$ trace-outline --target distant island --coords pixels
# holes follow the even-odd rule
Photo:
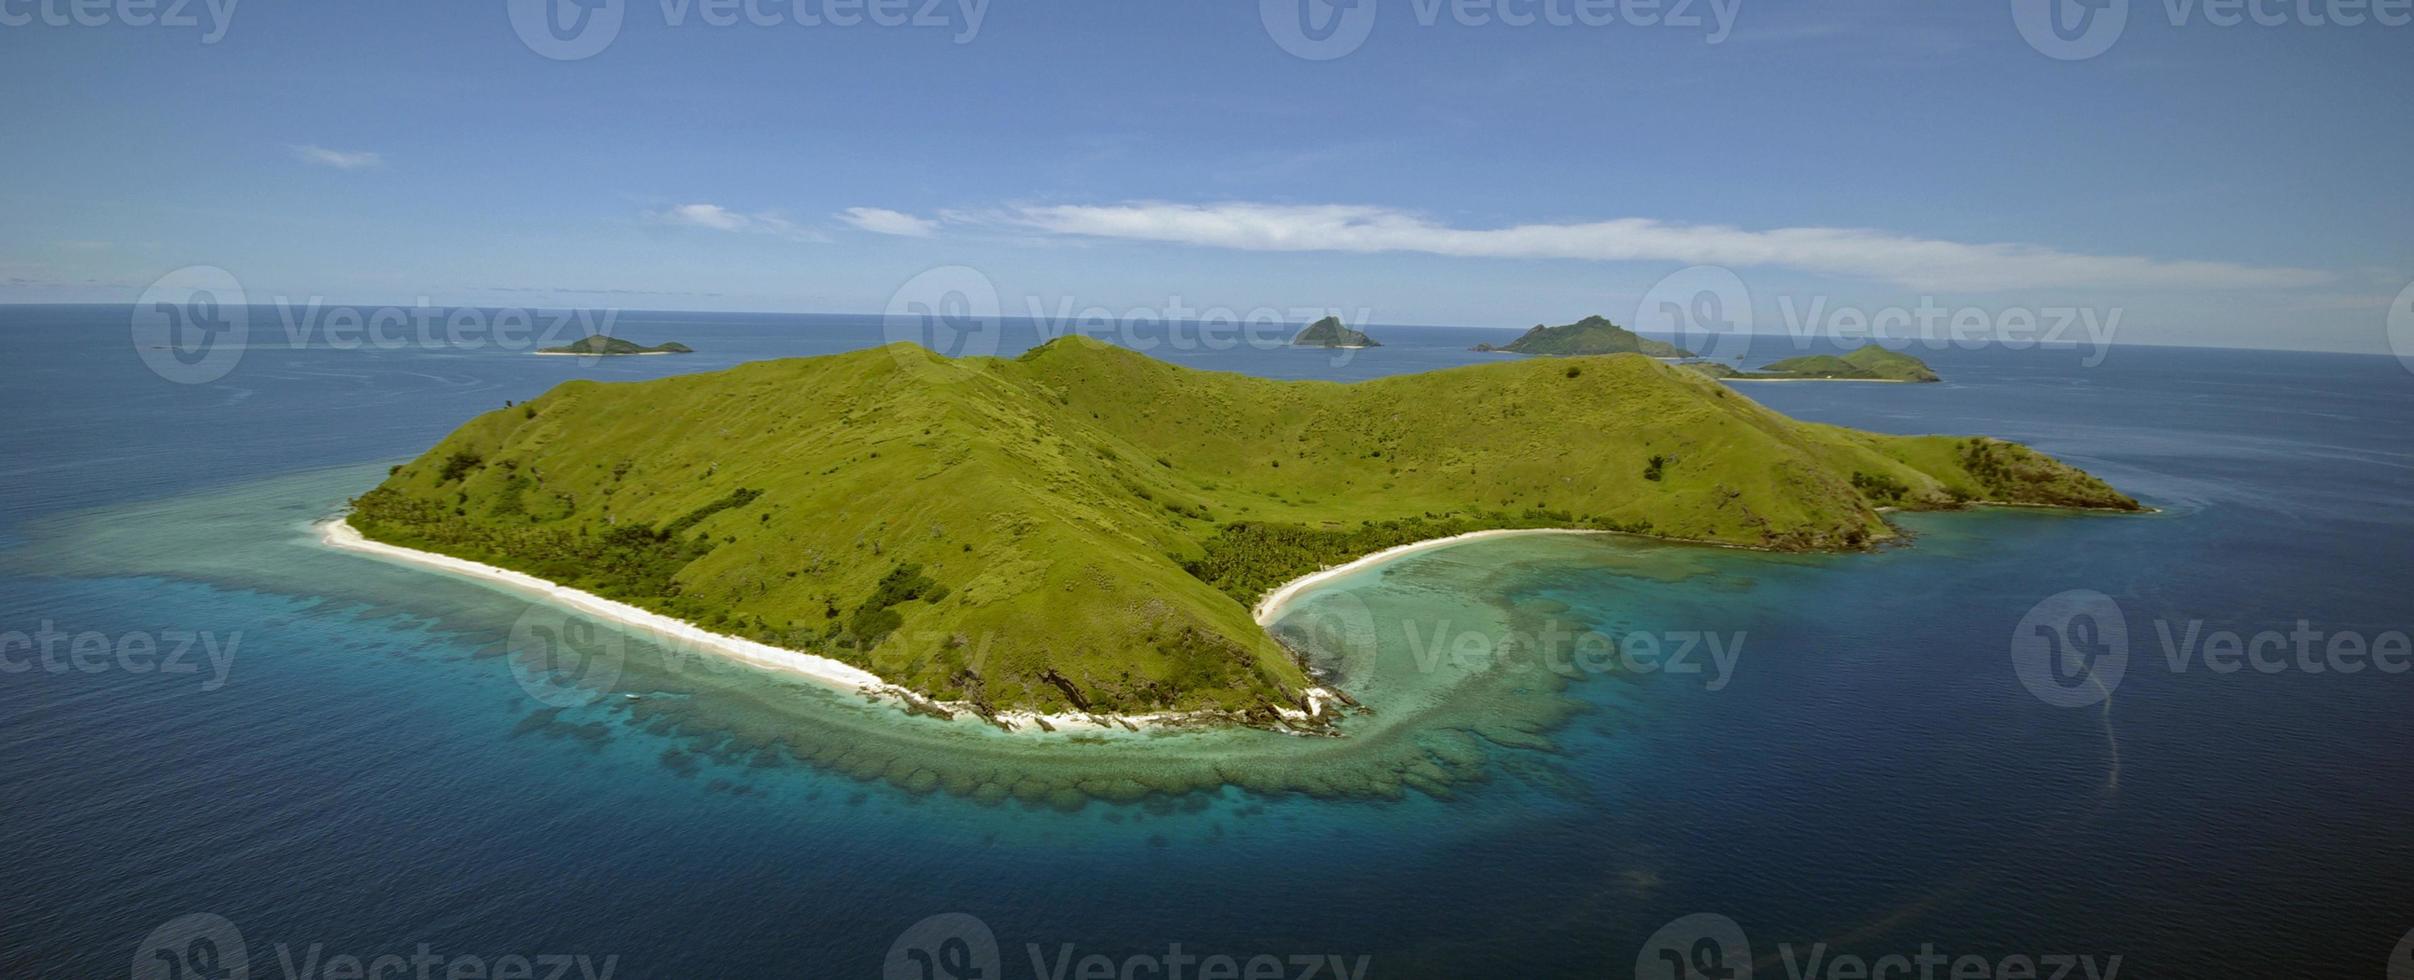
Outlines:
[[[1287,589],[1253,615],[1252,603],[1318,570],[1409,543],[1512,528],[1610,531],[1780,551],[1856,551],[1899,539],[1883,509],[1932,510],[1990,503],[2134,511],[2138,504],[2089,474],[2016,444],[1981,437],[1884,435],[1792,420],[1692,371],[1638,355],[1498,362],[1354,383],[1283,381],[1188,369],[1075,334],[1010,358],[947,358],[910,344],[632,383],[565,382],[535,400],[477,417],[354,501],[342,534],[473,575],[479,562],[702,628],[751,661],[823,664],[919,711],[975,714],[1006,725],[1137,719],[1323,727],[1337,695],[1263,630]]]
[[[1327,316],[1301,330],[1290,342],[1292,346],[1315,347],[1330,349],[1353,349],[1377,347],[1382,345],[1363,332],[1345,327],[1338,316]]]
[[[611,356],[658,354],[674,354],[693,353],[692,348],[675,341],[649,347],[597,333],[565,346],[541,349],[535,353],[550,355]]]
[[[1787,381],[1810,380],[1933,383],[1942,380],[1924,361],[1910,355],[1886,349],[1873,342],[1845,355],[1810,355],[1781,360],[1753,371],[1744,371],[1712,362],[1693,362],[1684,366],[1714,378],[1739,381]]]
[[[1584,356],[1621,353],[1637,353],[1656,358],[1677,358],[1694,356],[1670,343],[1644,338],[1596,314],[1571,324],[1554,327],[1537,325],[1504,348],[1484,343],[1473,346],[1472,351],[1559,356]]]

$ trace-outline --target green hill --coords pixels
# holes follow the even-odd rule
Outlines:
[[[597,334],[585,337],[568,345],[542,349],[539,353],[558,354],[597,355],[602,356],[671,353],[693,353],[692,348],[676,342],[669,342],[651,347],[642,346],[625,340]]]
[[[1757,371],[1734,375],[1743,378],[1807,378],[1842,380],[1878,380],[1912,382],[1938,382],[1941,378],[1919,358],[1889,350],[1871,341],[1845,356],[1813,355],[1777,361]]]
[[[848,661],[931,696],[992,706],[1124,711],[1217,708],[1246,712],[1297,702],[1306,673],[1252,621],[1247,605],[1278,582],[1391,545],[1487,527],[1589,527],[1784,550],[1864,548],[1894,536],[1877,507],[1940,508],[1978,500],[2131,509],[2137,505],[2089,475],[2016,445],[1986,439],[1884,436],[1789,420],[1698,374],[1639,356],[1494,363],[1358,383],[1286,382],[1191,370],[1075,335],[1012,358],[948,359],[909,344],[634,383],[565,382],[534,401],[477,417],[354,503],[353,522],[369,538],[514,568],[720,630]]]
[[[1363,332],[1345,327],[1337,316],[1326,316],[1300,331],[1291,341],[1291,346],[1302,346],[1328,348],[1354,348],[1377,347],[1382,345]]]
[[[1580,356],[1623,353],[1639,353],[1652,357],[1688,357],[1692,355],[1666,342],[1644,338],[1596,314],[1572,324],[1555,327],[1537,325],[1505,347],[1496,347],[1490,344],[1478,344],[1473,349],[1480,352],[1504,352],[1556,356]]]

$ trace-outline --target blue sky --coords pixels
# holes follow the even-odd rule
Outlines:
[[[2134,2],[2112,48],[2085,60],[2056,60],[2025,40],[2004,0],[1830,4],[1735,0],[1725,37],[1705,0],[1701,27],[1472,23],[1429,0],[1362,0],[1364,41],[1341,57],[1310,61],[1284,48],[1259,3],[994,1],[908,0],[939,26],[798,26],[827,0],[754,0],[773,25],[714,26],[683,0],[625,0],[619,32],[593,57],[556,61],[522,40],[505,0],[393,4],[239,2],[212,44],[213,13],[194,0],[195,26],[74,25],[57,0],[1,0],[0,67],[10,100],[0,159],[0,302],[125,301],[172,268],[217,265],[262,299],[874,313],[923,269],[965,264],[996,281],[1009,314],[1040,306],[1364,309],[1373,322],[1517,327],[1600,312],[1624,322],[1661,277],[1699,263],[1733,269],[1752,292],[1755,330],[1786,330],[1782,306],[2118,310],[2120,341],[2385,351],[2390,303],[2414,280],[2414,27],[2303,24],[2218,26],[2197,9],[2175,27],[2166,0]],[[1509,11],[1571,11],[1575,0],[1510,0]]]

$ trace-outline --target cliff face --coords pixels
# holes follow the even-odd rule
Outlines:
[[[1638,356],[1500,362],[1358,383],[1286,382],[1187,369],[1075,336],[1012,358],[947,359],[910,344],[635,383],[568,382],[529,403],[477,417],[354,503],[353,523],[369,538],[513,568],[729,633],[850,662],[932,697],[1010,707],[1124,712],[1293,705],[1310,681],[1250,617],[1247,606],[1266,586],[1390,544],[1492,527],[1589,527],[1788,550],[1864,548],[1893,534],[1876,507],[1937,508],[1972,500],[2129,508],[2136,505],[2091,476],[2015,445],[1979,439],[1886,436],[1791,421],[1694,372]]]

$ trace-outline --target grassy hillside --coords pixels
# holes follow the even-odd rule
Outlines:
[[[1504,348],[1481,343],[1473,349],[1479,351],[1496,351],[1549,356],[1585,356],[1622,353],[1639,353],[1652,357],[1683,357],[1692,355],[1669,343],[1644,338],[1596,314],[1572,324],[1555,327],[1537,325]]]
[[[2134,508],[2095,478],[2017,446],[1981,439],[1889,437],[1791,421],[1698,374],[1638,356],[1504,362],[1358,383],[1282,382],[1186,369],[1076,336],[1011,359],[946,359],[910,344],[638,383],[567,382],[531,403],[479,416],[356,502],[353,522],[371,538],[516,568],[731,633],[846,660],[936,697],[1007,707],[1133,711],[1295,705],[1306,676],[1251,620],[1246,605],[1271,584],[1391,544],[1480,528],[1582,526],[1779,549],[1856,549],[1892,536],[1875,507],[1941,507],[1984,501]]]

